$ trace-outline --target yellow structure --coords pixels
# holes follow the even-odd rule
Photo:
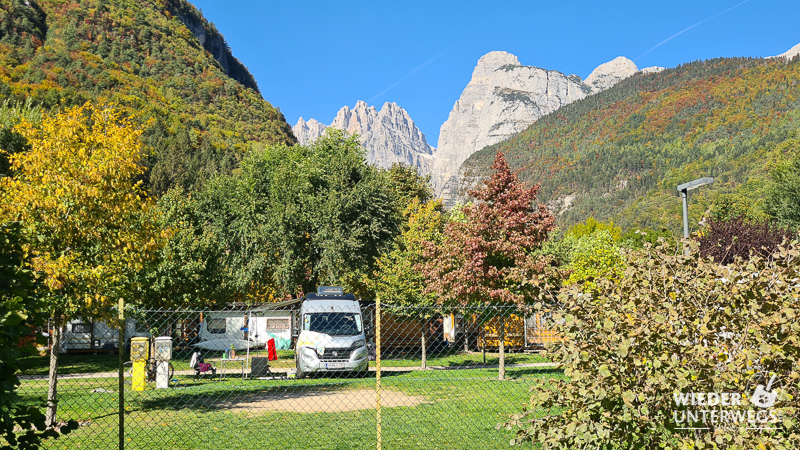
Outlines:
[[[146,384],[146,364],[149,357],[149,338],[145,337],[135,337],[131,339],[131,361],[133,361],[131,377],[132,375],[132,390],[137,391],[144,391]]]
[[[478,348],[498,348],[499,344],[500,326],[504,321],[504,347],[509,348],[520,348],[543,347],[548,343],[560,341],[560,337],[552,326],[542,313],[537,313],[524,319],[516,315],[511,315],[503,320],[499,318],[493,318],[486,323],[483,330],[483,334],[478,341]]]

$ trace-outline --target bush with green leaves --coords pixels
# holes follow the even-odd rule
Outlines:
[[[585,288],[594,288],[594,279],[604,277],[615,280],[621,276],[624,269],[624,261],[611,233],[606,229],[600,229],[576,238],[569,234],[565,237],[565,241],[571,241],[570,261],[566,268],[571,272],[567,282],[570,283],[585,282]]]
[[[565,377],[532,386],[529,405],[503,425],[518,432],[514,443],[537,441],[545,449],[794,449],[800,446],[797,381],[800,375],[796,362],[800,354],[800,327],[798,303],[800,296],[800,252],[796,242],[767,258],[758,257],[722,266],[702,258],[693,243],[688,254],[674,254],[669,247],[628,253],[628,267],[620,280],[598,279],[595,288],[586,293],[581,285],[567,287],[558,295],[564,309],[555,318],[563,340],[550,348],[553,360],[562,364]],[[771,387],[778,399],[771,409],[779,420],[766,424],[771,430],[752,430],[747,427],[765,427],[763,423],[733,423],[708,415],[706,422],[680,419],[691,410],[729,409],[729,414],[760,410],[745,399],[772,374],[779,380]],[[690,393],[742,393],[741,406],[676,406],[675,395]]]
[[[586,222],[578,223],[569,228],[566,233],[566,236],[572,236],[576,238],[592,234],[596,232],[604,230],[608,232],[612,238],[614,242],[618,241],[620,239],[622,232],[620,227],[614,224],[613,220],[609,220],[608,223],[596,220],[594,217],[589,217]]]
[[[680,241],[672,231],[663,227],[658,230],[644,227],[629,228],[622,236],[619,245],[622,247],[632,249],[643,249],[647,243],[653,246],[659,245],[659,239],[670,244],[674,252],[681,251]]]

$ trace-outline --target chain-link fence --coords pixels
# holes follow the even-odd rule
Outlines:
[[[217,311],[127,311],[123,334],[116,325],[77,317],[60,327],[56,418],[59,422],[78,421],[79,429],[44,443],[47,448],[199,449],[204,448],[238,449],[275,447],[321,449],[383,448],[506,448],[515,434],[495,427],[523,409],[531,385],[562,375],[540,352],[547,342],[559,339],[549,314],[510,307],[445,309],[398,307],[386,303],[310,301]],[[49,355],[27,360],[18,401],[47,405]],[[119,335],[123,335],[123,383],[119,384]],[[124,410],[120,415],[120,393]]]

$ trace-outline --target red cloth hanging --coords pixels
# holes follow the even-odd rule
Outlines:
[[[267,342],[268,356],[268,360],[271,361],[276,361],[278,358],[276,350],[275,342],[274,338],[270,338]]]

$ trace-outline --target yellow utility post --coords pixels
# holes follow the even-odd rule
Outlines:
[[[131,377],[132,375],[132,390],[137,391],[144,391],[146,384],[146,371],[145,369],[146,363],[149,358],[149,337],[135,337],[131,339],[131,361],[133,361]]]
[[[382,450],[382,418],[381,395],[381,308],[380,310],[381,302],[379,295],[376,299],[375,326],[376,354],[376,421],[377,441],[376,450]]]

